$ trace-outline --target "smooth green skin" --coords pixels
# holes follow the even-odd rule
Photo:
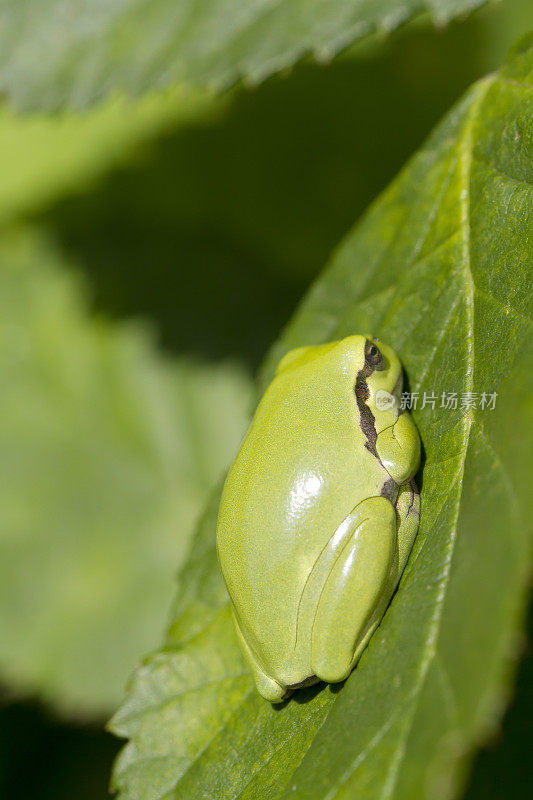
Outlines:
[[[381,619],[404,568],[418,528],[420,503],[413,477],[420,462],[420,439],[409,413],[398,411],[402,385],[402,368],[394,351],[380,341],[356,334],[334,343],[295,349],[283,358],[257,409],[249,430],[227,478],[222,495],[217,530],[217,549],[224,578],[230,596],[240,645],[250,664],[260,695],[273,702],[280,702],[295,688],[318,681],[337,682],[347,678]],[[378,369],[369,364],[365,350],[375,343],[383,357]],[[382,409],[376,405],[376,393],[383,389],[395,398],[393,407]]]

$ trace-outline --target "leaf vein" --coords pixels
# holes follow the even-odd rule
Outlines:
[[[383,800],[387,800],[391,797],[397,783],[402,755],[405,751],[414,720],[417,705],[429,666],[436,654],[438,637],[443,613],[444,597],[449,578],[457,531],[457,524],[462,496],[464,471],[469,443],[472,421],[469,417],[464,416],[464,433],[460,474],[460,490],[457,497],[454,522],[450,527],[450,538],[444,572],[441,582],[441,589],[435,607],[430,633],[421,662],[412,712],[405,727],[405,735],[400,739],[397,750],[398,758],[392,762],[392,768],[389,772],[384,787]],[[471,175],[473,140],[473,128],[477,113],[494,79],[484,82],[477,97],[473,102],[466,119],[462,140],[463,146],[463,156],[461,160],[463,191],[461,195],[461,210],[465,233],[463,243],[464,271],[465,287],[467,292],[468,334],[469,343],[468,364],[465,379],[471,392],[473,384],[473,355],[474,351],[473,330],[473,301],[474,285],[470,262],[470,217],[469,194]]]

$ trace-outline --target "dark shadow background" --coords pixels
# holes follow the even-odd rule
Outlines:
[[[85,271],[97,308],[115,317],[146,316],[155,321],[164,347],[173,353],[194,352],[213,359],[233,354],[254,369],[337,243],[373,199],[383,189],[468,85],[501,62],[510,41],[533,24],[531,5],[527,24],[524,2],[491,8],[440,33],[413,24],[377,48],[370,44],[359,46],[327,67],[304,63],[288,74],[271,79],[255,91],[235,90],[228,105],[212,118],[179,129],[146,147],[133,165],[113,172],[86,193],[66,198],[37,219],[53,229],[63,247]],[[93,800],[105,799],[110,763],[120,744],[98,726],[84,726],[58,720],[37,703],[5,702],[0,714],[0,797]],[[530,744],[526,726],[532,715],[533,660],[530,652],[519,668],[516,697],[505,718],[500,736],[476,757],[466,796],[470,800],[517,800],[531,796]]]
[[[98,306],[115,315],[147,315],[156,320],[164,345],[174,351],[195,351],[213,358],[230,354],[247,360],[254,369],[337,242],[411,155],[468,85],[488,71],[486,15],[441,32],[413,25],[379,47],[367,45],[325,67],[304,63],[287,75],[271,79],[255,91],[234,90],[229,107],[213,119],[184,127],[147,147],[135,165],[111,174],[89,193],[65,198],[45,218],[77,261],[86,267]],[[505,55],[506,46],[492,56],[496,67]]]

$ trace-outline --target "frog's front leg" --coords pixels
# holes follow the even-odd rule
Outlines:
[[[420,512],[420,496],[414,480],[413,479],[408,483],[404,484],[400,489],[396,504],[396,509],[398,517],[398,578],[402,574],[411,550],[419,528]]]
[[[288,689],[280,684],[264,672],[254,656],[247,643],[240,627],[237,617],[232,608],[232,614],[238,639],[242,650],[247,660],[252,672],[258,692],[266,699],[273,703],[278,703],[285,699],[290,693]]]
[[[410,415],[405,411],[399,415],[395,423],[391,426],[386,428],[379,433],[376,440],[376,449],[381,462],[390,475],[398,484],[402,484],[414,476],[418,468],[420,460],[420,440],[418,432]]]
[[[311,660],[314,673],[322,680],[329,682],[338,682],[347,677],[353,667],[354,655],[360,640],[385,590],[397,557],[396,512],[390,501],[383,497],[372,497],[361,502],[341,524],[347,526],[341,550],[326,579],[317,607],[311,636]]]

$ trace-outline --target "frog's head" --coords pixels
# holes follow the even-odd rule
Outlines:
[[[401,364],[393,349],[375,337],[365,336],[355,336],[348,339],[354,340],[352,345],[356,350],[356,362],[358,369],[356,380],[356,392],[374,412],[387,411],[399,411],[403,381]]]
[[[327,382],[330,388],[336,385],[343,391],[350,391],[354,390],[359,401],[369,406],[375,416],[381,412],[396,414],[400,407],[402,384],[402,370],[400,362],[394,350],[375,337],[359,335],[352,335],[341,340],[322,345],[296,348],[285,355],[278,367],[278,374],[287,369],[296,370],[312,363],[316,373],[319,369],[328,370]],[[339,376],[338,380],[332,380],[335,375]]]

